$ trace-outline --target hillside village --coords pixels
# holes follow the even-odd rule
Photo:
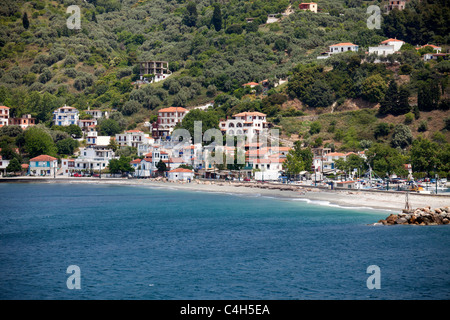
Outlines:
[[[118,56],[106,64],[105,52],[97,52],[92,46],[83,63],[73,55],[61,55],[61,63],[47,62],[51,54],[36,57],[30,72],[21,76],[31,89],[22,102],[16,97],[21,94],[8,86],[0,87],[0,129],[1,143],[0,174],[57,177],[105,177],[118,175],[135,178],[163,178],[171,180],[218,179],[253,181],[270,181],[305,180],[315,184],[334,180],[340,181],[341,187],[355,187],[356,181],[369,173],[369,178],[382,183],[386,180],[402,178],[406,181],[435,178],[447,179],[450,172],[448,159],[449,155],[450,121],[448,115],[448,43],[440,36],[432,38],[441,42],[409,43],[388,29],[370,35],[370,44],[363,36],[351,37],[310,48],[303,63],[293,63],[287,70],[285,60],[294,59],[296,48],[288,44],[282,30],[289,30],[285,22],[297,19],[339,19],[343,14],[336,13],[327,2],[310,3],[290,2],[282,10],[264,15],[264,23],[255,17],[244,16],[244,22],[229,23],[224,33],[221,26],[215,28],[231,43],[243,35],[251,36],[253,26],[259,34],[276,35],[271,53],[267,53],[268,60],[278,61],[278,74],[271,65],[267,74],[241,66],[242,75],[231,77],[207,67],[213,57],[219,59],[218,52],[199,49],[206,44],[206,37],[197,32],[199,50],[192,46],[186,62],[164,60],[162,55],[147,55],[121,62]],[[220,130],[224,142],[229,137],[247,137],[240,147],[215,141],[182,141],[172,136],[177,128],[193,132],[193,121],[202,121],[206,128]],[[408,10],[408,1],[387,1],[383,9],[387,20]],[[65,84],[52,91],[45,88],[55,80],[58,69],[65,70],[58,82]],[[0,85],[16,75],[4,64]],[[123,42],[129,52],[146,43],[137,39],[135,44]],[[266,138],[270,129],[279,129],[279,138]],[[305,28],[296,30],[299,39],[304,38]],[[227,161],[217,161],[216,154],[223,153]],[[181,15],[187,20],[190,12],[189,6]],[[4,51],[3,60],[14,59]],[[96,70],[93,77],[88,71],[93,65]],[[183,21],[189,27],[194,28],[195,23]],[[98,8],[91,5],[93,16]],[[413,66],[421,66],[415,74]],[[122,63],[123,69],[113,69]],[[39,65],[53,66],[51,70]],[[261,59],[255,55],[252,60]]]

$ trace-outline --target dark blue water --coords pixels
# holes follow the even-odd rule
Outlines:
[[[336,208],[309,204],[299,201],[145,188],[143,187],[53,184],[1,184],[0,191],[0,299],[288,299],[450,299],[450,226],[367,226],[387,216],[388,212]],[[65,273],[71,264],[80,267],[81,289],[69,290],[65,282],[71,274]],[[367,269],[372,264],[380,267],[381,289],[367,289]]]

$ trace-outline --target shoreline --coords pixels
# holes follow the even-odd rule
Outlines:
[[[94,184],[127,185],[181,190],[190,191],[247,195],[256,195],[281,199],[293,199],[319,205],[336,206],[353,209],[373,209],[400,213],[405,206],[405,193],[392,191],[388,192],[378,191],[336,189],[332,190],[320,188],[313,186],[292,185],[264,183],[249,183],[225,181],[213,181],[205,180],[188,183],[161,181],[146,179],[104,178],[51,178],[29,177],[19,177],[15,178],[0,178],[0,183],[56,183],[79,184]],[[428,206],[433,208],[450,206],[450,195],[436,195],[409,193],[409,200],[413,209]]]

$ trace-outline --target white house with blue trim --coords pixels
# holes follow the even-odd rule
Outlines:
[[[41,176],[51,176],[53,177],[56,173],[58,169],[58,159],[47,155],[40,155],[40,156],[30,159],[29,169],[28,172],[30,175]]]
[[[56,109],[53,113],[53,121],[55,125],[64,126],[68,126],[74,124],[74,125],[78,125],[79,119],[79,112],[76,108],[65,105],[63,107]]]

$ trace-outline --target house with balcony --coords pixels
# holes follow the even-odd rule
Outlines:
[[[219,123],[219,127],[222,132],[230,136],[245,136],[248,142],[254,141],[264,130],[269,128],[269,124],[267,120],[266,114],[258,112],[244,112],[233,115],[232,119],[227,119]]]
[[[21,127],[23,129],[25,129],[36,124],[36,119],[31,116],[31,114],[26,114],[19,118],[9,118],[9,125],[17,125]]]
[[[30,159],[30,162],[28,170],[29,174],[35,176],[49,176],[53,177],[55,176],[57,171],[58,171],[58,159],[48,155],[41,155]]]
[[[79,112],[76,108],[65,105],[63,107],[56,109],[53,113],[53,122],[55,125],[64,126],[74,125],[78,125],[79,117]]]
[[[316,13],[317,13],[318,9],[317,3],[300,3],[299,5],[299,9],[305,11],[310,11]]]
[[[171,134],[176,124],[180,123],[188,112],[188,110],[184,108],[180,107],[171,107],[167,108],[163,108],[158,111],[158,118],[156,124],[153,126],[152,133],[153,138],[165,137]]]
[[[389,2],[385,7],[386,12],[388,13],[394,9],[398,10],[402,11],[401,10],[405,9],[407,1],[408,0],[389,0]]]
[[[368,50],[368,54],[375,54],[379,56],[386,56],[392,54],[393,54],[399,51],[405,42],[401,40],[393,39],[391,39],[393,38],[382,41],[378,46],[374,47],[369,47]]]
[[[148,135],[143,132],[139,130],[128,130],[123,133],[119,134],[116,134],[115,139],[119,146],[128,146],[136,148],[138,148],[140,144],[143,144],[147,143],[147,139]]]
[[[89,110],[85,110],[85,113],[91,116],[92,116],[92,118],[97,120],[101,118],[105,118],[107,119],[109,118],[109,114],[108,111],[104,111],[97,109],[92,109],[94,110],[87,109]]]
[[[2,159],[2,157],[0,154],[0,176],[4,175],[8,174],[7,173],[6,169],[9,164],[10,160]]]
[[[10,108],[5,106],[0,106],[0,127],[5,126],[7,126],[9,123]]]
[[[106,169],[109,164],[110,160],[115,158],[115,154],[110,148],[103,146],[93,146],[95,147],[81,148],[80,149],[78,158],[74,159],[74,171],[81,171],[100,172]]]
[[[141,61],[139,63],[141,80],[144,80],[148,82],[156,82],[167,79],[172,73],[169,69],[169,62],[165,61]],[[146,75],[153,75],[153,79],[144,79]]]

